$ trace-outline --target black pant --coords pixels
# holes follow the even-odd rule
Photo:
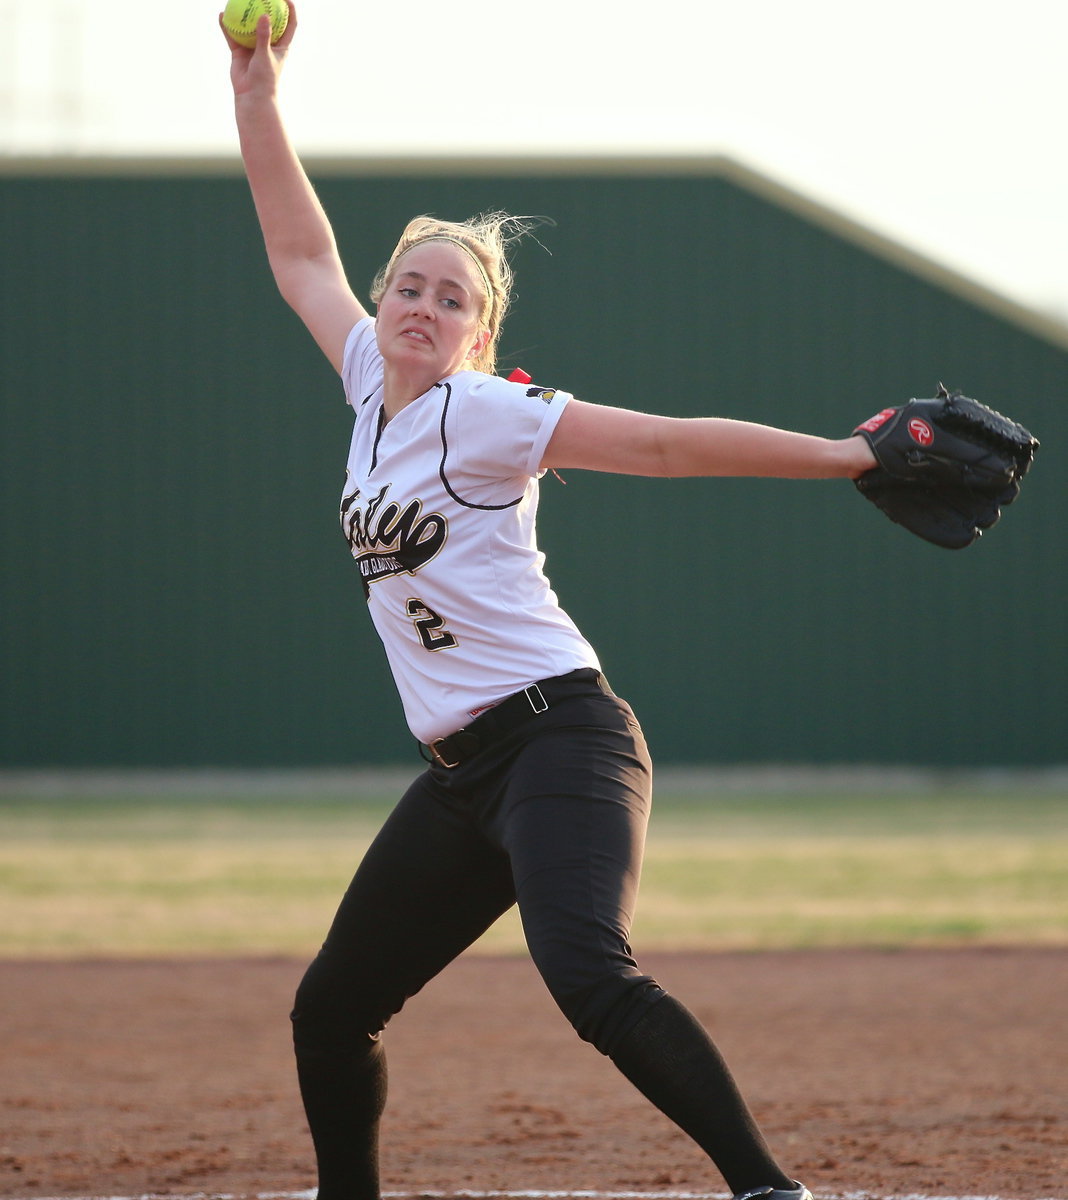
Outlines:
[[[656,1103],[672,1115],[641,1063],[630,1063],[654,1012],[660,1025],[669,1009],[663,989],[636,965],[629,942],[650,805],[650,762],[644,738],[631,709],[593,672],[588,687],[527,720],[523,726],[451,770],[434,764],[411,785],[368,850],[338,909],[325,943],[300,984],[293,1013],[294,1037],[302,1092],[319,1160],[321,1200],[373,1200],[377,1195],[377,1123],[385,1098],[385,1063],[378,1035],[406,1001],[481,935],[502,914],[517,901],[530,954],[554,999],[580,1035],[610,1057]],[[759,1142],[760,1185],[781,1178]],[[688,1060],[693,1049],[688,1040],[678,1050]],[[732,1109],[742,1102],[731,1090]]]

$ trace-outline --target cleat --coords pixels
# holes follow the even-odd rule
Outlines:
[[[768,1186],[753,1189],[734,1195],[733,1200],[813,1200],[812,1195],[804,1185],[795,1181],[796,1185],[793,1189],[778,1189]]]

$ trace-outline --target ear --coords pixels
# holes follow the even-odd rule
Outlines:
[[[467,358],[470,359],[479,357],[486,347],[490,339],[490,332],[486,329],[482,329],[478,334],[474,343],[468,353]]]

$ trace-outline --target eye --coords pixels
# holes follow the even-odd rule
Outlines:
[[[418,295],[417,289],[409,285],[403,285],[398,288],[398,293],[406,298],[412,298]]]
[[[442,302],[447,307],[453,309],[459,309],[461,306],[460,302],[454,298],[450,297],[444,297]]]

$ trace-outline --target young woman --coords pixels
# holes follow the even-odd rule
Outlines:
[[[509,301],[508,241],[523,232],[523,222],[497,213],[456,224],[420,217],[410,223],[372,290],[373,318],[349,288],[330,226],[284,131],[276,83],[298,23],[292,10],[287,33],[273,48],[262,18],[254,51],[230,42],[237,122],[246,170],[277,286],[338,372],[355,416],[340,518],[414,735],[427,747],[428,766],[400,800],[354,875],[320,952],[300,983],[292,1015],[299,1081],[318,1161],[320,1200],[378,1200],[378,1123],[387,1094],[382,1029],[403,1004],[517,902],[529,951],[551,994],[574,1028],[704,1149],[734,1193],[778,1200],[811,1200],[808,1191],[777,1164],[714,1044],[689,1011],[639,968],[628,944],[650,804],[650,761],[639,723],[604,680],[595,651],[560,606],[543,573],[534,531],[539,477],[546,469],[567,467],[650,476],[749,475],[800,478],[856,477],[875,463],[861,437],[832,440],[719,418],[675,419],[582,402],[561,391],[508,381],[493,375],[500,325]]]

